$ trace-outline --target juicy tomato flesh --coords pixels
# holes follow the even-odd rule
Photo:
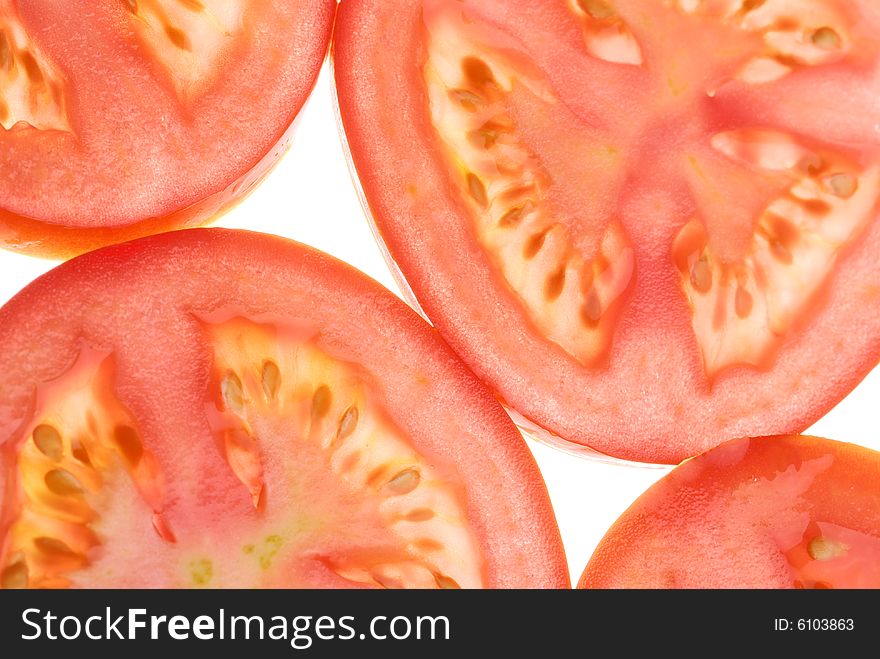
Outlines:
[[[880,497],[875,486],[880,475],[880,453],[854,445],[810,437],[790,436],[749,440],[734,440],[683,464],[651,488],[624,513],[601,542],[580,580],[581,588],[812,588],[880,588]]]
[[[0,447],[0,484],[6,483],[0,518],[0,588],[119,587],[310,587],[479,588],[519,579],[539,585],[565,585],[546,578],[546,567],[499,578],[496,559],[486,543],[485,530],[513,514],[499,510],[495,522],[474,514],[474,488],[469,487],[455,455],[442,455],[401,425],[381,393],[384,375],[343,354],[327,335],[350,328],[317,325],[305,318],[250,312],[226,304],[205,310],[187,308],[189,331],[198,337],[199,352],[189,356],[198,375],[189,382],[155,384],[171,376],[172,364],[148,346],[156,364],[139,363],[148,372],[130,372],[132,354],[96,337],[95,326],[73,341],[73,357],[55,376],[36,383],[27,406],[15,405],[13,395],[4,396],[2,426],[13,429]],[[512,424],[502,422],[501,435],[518,442]],[[98,326],[121,319],[87,318]],[[431,389],[427,381],[408,385],[420,391]],[[540,485],[540,476],[531,464],[532,485]],[[380,344],[361,336],[362,342],[382,351]],[[262,249],[272,248],[273,239],[264,239]],[[78,334],[77,327],[66,327],[71,338]],[[0,334],[10,326],[0,319]],[[246,239],[229,233],[226,240]],[[523,556],[506,565],[511,570]]]
[[[8,248],[63,257],[106,243],[171,228],[202,223],[246,194],[279,158],[289,140],[289,126],[313,85],[326,50],[336,4],[330,0],[299,0],[279,5],[265,0],[173,0],[38,2],[0,1],[0,221],[0,244]]]
[[[868,275],[851,252],[876,244],[880,165],[880,140],[876,131],[880,16],[867,2],[779,0],[563,0],[514,6],[504,2],[410,1],[400,49],[391,49],[368,83],[389,93],[393,111],[427,116],[411,130],[399,125],[379,148],[365,142],[377,106],[378,95],[355,87],[372,58],[368,50],[377,24],[368,1],[341,8],[335,52],[342,118],[367,198],[391,253],[431,319],[513,408],[558,435],[618,455],[671,462],[704,449],[692,429],[710,423],[729,437],[797,429],[821,404],[807,400],[787,418],[777,418],[752,402],[739,415],[736,402],[768,395],[815,361],[802,336],[828,332],[820,320],[848,314],[877,288],[876,267]],[[853,347],[850,387],[877,361],[877,339]],[[387,90],[406,59],[419,65],[408,91]],[[836,286],[846,287],[861,269],[858,288],[825,312]],[[427,165],[387,155],[408,149],[412,160],[425,153]],[[434,283],[445,276],[455,282],[454,294]],[[487,295],[502,312],[486,317]],[[681,441],[685,446],[658,446],[659,441]],[[430,237],[408,233],[416,225]]]

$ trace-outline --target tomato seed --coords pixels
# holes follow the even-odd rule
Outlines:
[[[52,492],[60,496],[67,496],[79,494],[83,492],[83,488],[79,480],[73,474],[66,470],[62,469],[54,469],[46,473],[44,477],[44,481],[48,489]]]
[[[342,440],[346,439],[355,430],[359,417],[359,413],[357,407],[351,405],[342,415],[339,422],[337,432],[337,439]]]
[[[28,51],[20,52],[20,60],[27,76],[33,85],[42,85],[44,81],[43,74],[37,61],[33,54]]]
[[[234,372],[229,371],[223,379],[221,383],[221,393],[227,409],[240,416],[243,414],[244,408],[243,386],[240,379]]]
[[[753,296],[743,287],[738,285],[735,295],[735,310],[738,317],[745,318],[749,316],[753,307]]]
[[[143,455],[144,449],[141,441],[135,429],[130,426],[124,425],[118,425],[114,431],[114,441],[121,454],[130,468],[136,467],[139,463]]]
[[[59,433],[53,426],[45,424],[40,424],[34,428],[32,435],[34,443],[41,452],[53,461],[58,462],[63,456],[63,444],[62,439]]]
[[[467,181],[468,190],[471,196],[478,204],[484,208],[488,206],[488,199],[485,187],[482,181],[472,172],[468,172],[466,179]]]
[[[696,291],[702,293],[706,293],[711,289],[713,277],[711,268],[704,254],[696,261],[691,270],[690,277],[691,283]]]
[[[449,96],[461,106],[465,111],[473,113],[482,106],[483,102],[481,98],[476,94],[470,91],[461,89],[449,90]]]
[[[320,385],[314,392],[312,400],[312,417],[313,421],[321,418],[326,415],[330,408],[332,400],[332,394],[329,388],[325,385]]]
[[[808,546],[808,553],[812,559],[820,561],[826,561],[845,556],[848,552],[849,547],[843,543],[821,536],[817,536],[811,540]]]
[[[605,0],[578,0],[578,4],[580,8],[594,18],[602,20],[615,16],[615,12],[610,3]]]
[[[835,50],[840,48],[842,43],[841,38],[836,31],[829,27],[822,27],[812,32],[810,39],[814,45],[823,50]]]
[[[827,178],[825,181],[827,187],[835,196],[846,199],[851,198],[856,192],[858,188],[858,183],[856,178],[852,175],[848,173],[837,173]]]
[[[390,480],[386,484],[384,489],[386,489],[395,495],[402,495],[410,493],[419,485],[420,479],[420,475],[417,469],[413,468],[408,468],[401,471]]]
[[[280,388],[281,376],[279,367],[272,360],[267,360],[263,365],[261,376],[261,381],[264,392],[268,399],[273,400],[275,399]]]
[[[192,51],[192,45],[190,39],[183,31],[176,27],[169,24],[165,26],[165,33],[172,44],[181,50]]]
[[[0,69],[7,70],[11,69],[13,62],[13,55],[5,32],[0,29]]]
[[[523,249],[523,258],[530,259],[534,258],[541,249],[545,241],[546,236],[550,229],[548,228],[541,232],[532,236],[526,243]]]
[[[27,588],[29,577],[29,570],[26,562],[22,557],[20,559],[6,567],[0,574],[0,588],[5,589],[22,589]]]
[[[591,287],[587,295],[587,299],[581,310],[581,316],[584,323],[591,327],[595,327],[601,319],[602,315],[602,307],[601,302],[595,288]]]
[[[435,514],[433,510],[429,508],[420,508],[409,511],[405,514],[402,519],[412,522],[420,522],[427,521],[434,518]]]
[[[522,218],[526,206],[518,206],[507,211],[498,221],[498,226],[504,228],[508,228],[517,225]]]
[[[564,287],[566,271],[564,264],[561,268],[547,278],[544,291],[545,297],[549,300],[556,300],[560,295]]]
[[[441,589],[460,589],[461,587],[455,580],[448,576],[440,573],[434,573],[433,575],[438,587]]]
[[[474,57],[467,57],[462,60],[462,70],[467,81],[473,86],[479,89],[489,86],[495,86],[495,78],[490,67],[481,59]]]
[[[36,548],[43,553],[50,556],[64,556],[68,557],[77,556],[79,555],[65,543],[59,539],[43,536],[34,538],[33,543]]]

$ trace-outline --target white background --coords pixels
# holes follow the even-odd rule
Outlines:
[[[304,242],[351,263],[392,290],[399,292],[375,243],[356,194],[341,147],[333,107],[330,79],[326,65],[313,95],[301,115],[291,150],[262,185],[245,201],[215,224],[220,226],[247,229],[277,234]],[[529,444],[547,480],[566,548],[573,581],[577,580],[596,545],[611,524],[641,492],[669,471],[665,468],[613,464],[574,456],[529,440]],[[876,369],[851,395],[808,432],[812,434],[863,444],[880,450],[880,427],[875,410],[880,403],[880,369]],[[23,256],[0,250],[0,303],[6,300],[31,280],[54,266],[54,262]]]

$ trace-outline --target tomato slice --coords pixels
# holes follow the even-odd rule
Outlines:
[[[62,258],[113,242],[207,221],[247,194],[279,159],[291,138],[291,124],[315,82],[327,48],[336,6],[335,0],[293,0],[281,3],[264,0],[76,0],[63,2],[0,0],[0,247]]]
[[[814,437],[782,436],[771,438],[734,440],[684,463],[654,485],[621,516],[600,543],[580,579],[581,588],[880,588],[880,453],[859,446]]]
[[[428,325],[389,292],[351,268],[309,248],[276,237],[218,229],[194,229],[155,236],[94,252],[67,262],[35,281],[0,310],[0,364],[6,376],[0,395],[0,582],[1,587],[469,587],[567,587],[568,575],[559,533],[541,476],[524,442],[505,412]]]
[[[543,0],[514,4],[497,0],[410,0],[394,3],[351,0],[339,7],[333,49],[338,104],[350,155],[379,234],[422,309],[458,353],[520,416],[546,436],[632,460],[676,463],[727,438],[800,432],[848,393],[880,359],[880,290],[878,200],[880,193],[880,39],[880,13],[870,0]]]

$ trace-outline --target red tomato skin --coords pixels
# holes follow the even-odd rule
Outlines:
[[[801,588],[796,571],[807,558],[801,541],[817,524],[847,528],[862,538],[862,545],[849,548],[869,555],[880,551],[880,493],[876,485],[880,476],[880,453],[857,445],[808,436],[783,436],[733,440],[683,463],[641,495],[615,523],[600,542],[579,580],[578,588]],[[855,581],[836,583],[834,587],[880,587],[880,571],[872,576],[863,571],[842,576]]]

